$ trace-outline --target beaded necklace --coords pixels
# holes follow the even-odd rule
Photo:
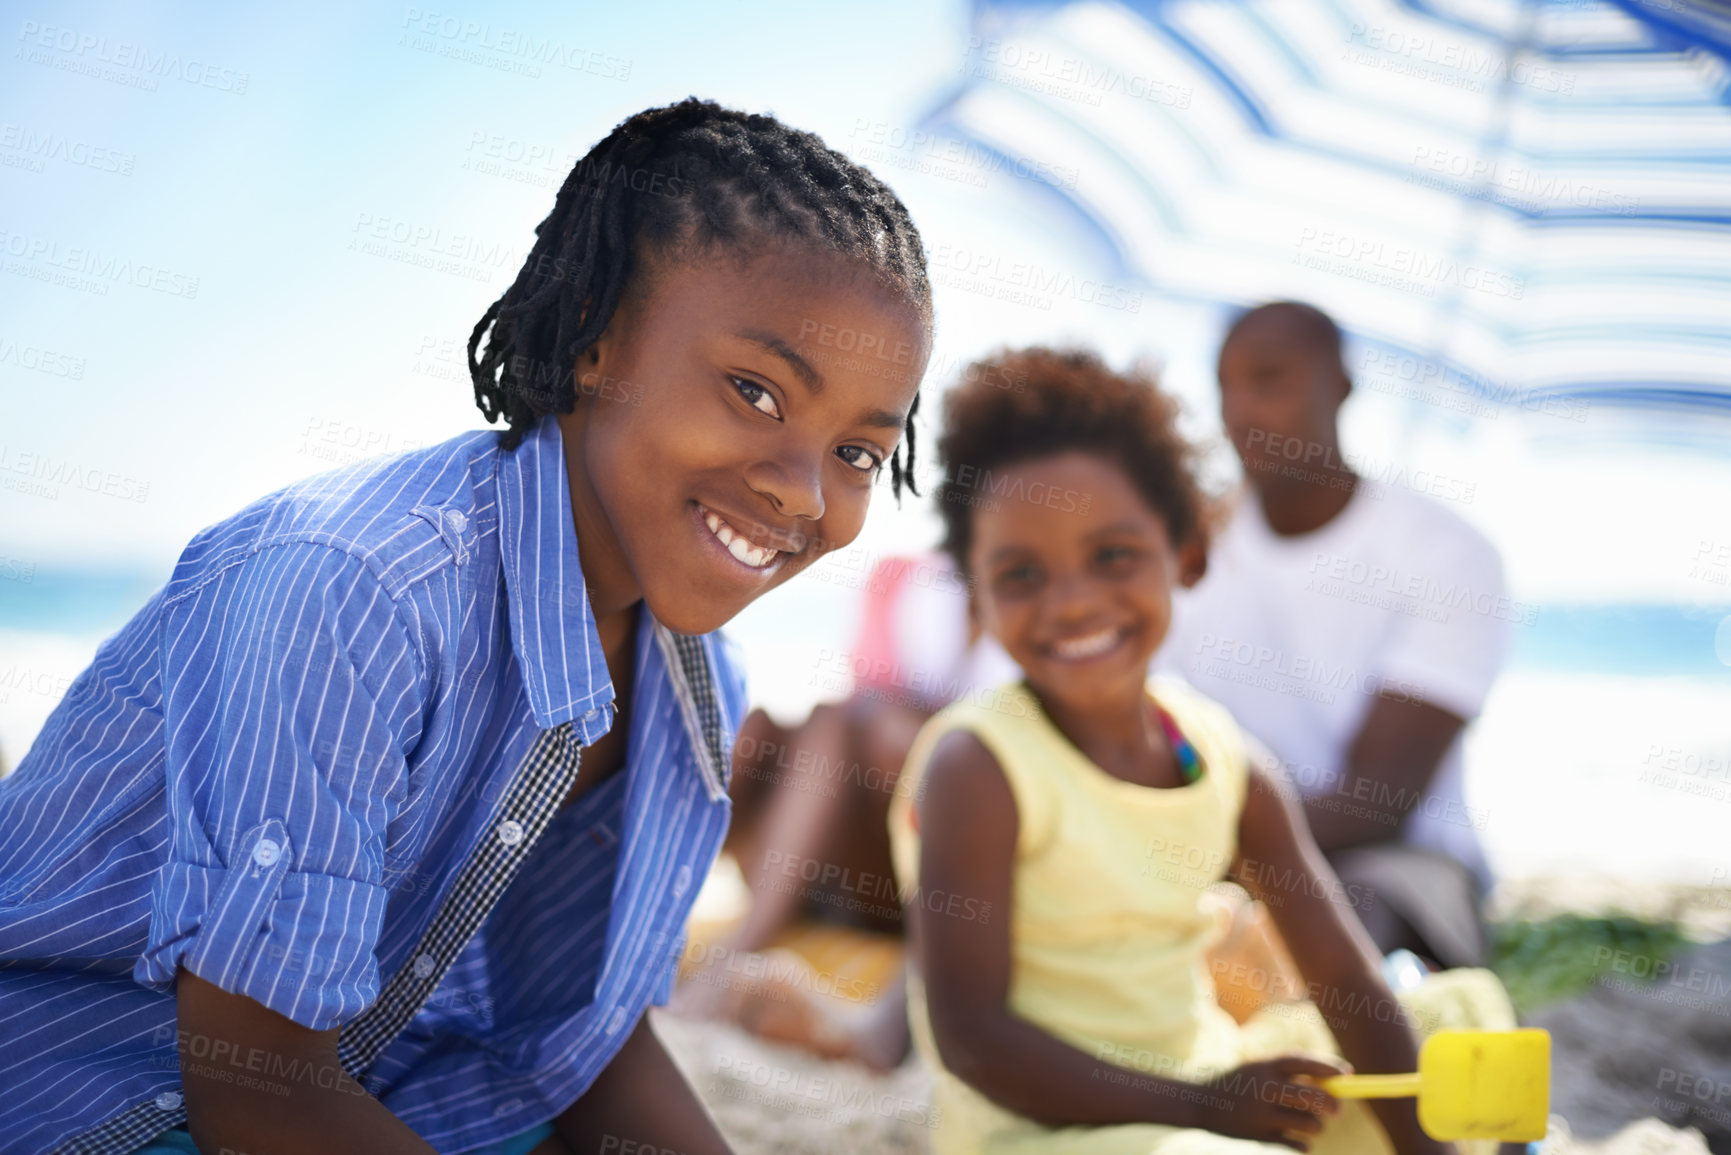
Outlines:
[[[1192,744],[1182,735],[1173,719],[1159,703],[1151,700],[1164,734],[1178,762],[1181,775],[1187,785],[1198,780],[1202,772],[1201,761]]]

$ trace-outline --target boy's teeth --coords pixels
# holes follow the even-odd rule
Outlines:
[[[767,564],[773,555],[774,551],[751,546],[743,537],[735,537],[727,543],[730,552],[737,558],[746,564],[755,567],[761,567]]]
[[[777,551],[767,548],[753,546],[746,538],[713,512],[704,510],[704,521],[711,531],[738,560],[755,568],[760,568],[768,564],[774,557]]]

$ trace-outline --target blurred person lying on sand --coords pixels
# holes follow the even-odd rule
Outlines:
[[[678,989],[668,1009],[692,1017],[721,1017],[772,1040],[800,1045],[828,1058],[853,1058],[879,1070],[896,1066],[909,1052],[903,969],[903,919],[885,824],[907,750],[923,722],[949,702],[1016,675],[1016,666],[967,618],[967,586],[947,554],[880,557],[862,584],[861,620],[851,652],[824,656],[818,674],[852,684],[844,700],[821,703],[799,722],[784,726],[759,707],[741,726],[730,789],[735,814],[724,847],[750,896],[745,911],[693,918]]]

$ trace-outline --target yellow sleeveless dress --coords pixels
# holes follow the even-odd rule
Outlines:
[[[1221,927],[1200,896],[1225,876],[1233,858],[1249,772],[1241,734],[1227,710],[1179,682],[1156,679],[1148,690],[1198,752],[1203,771],[1198,780],[1178,788],[1151,788],[1117,779],[1092,762],[1053,725],[1026,686],[1016,685],[951,705],[932,718],[919,734],[903,767],[909,789],[898,790],[888,818],[894,862],[904,902],[934,903],[959,917],[1009,917],[1012,945],[1011,1012],[1088,1054],[1135,1074],[1202,1082],[1253,1059],[1296,1051],[1340,1054],[1314,1004],[1273,1004],[1241,1026],[1217,1005],[1204,957]],[[920,838],[915,811],[930,754],[945,733],[968,729],[993,753],[1011,787],[1018,816],[1011,912],[983,911],[916,892]],[[1091,1155],[1248,1155],[1289,1150],[1196,1130],[1149,1124],[1049,1129],[996,1105],[944,1069],[931,1034],[922,979],[910,964],[909,1007],[912,1038],[933,1075],[932,1150],[938,1155],[1087,1152]],[[1513,1012],[1499,982],[1488,971],[1456,971],[1434,976],[1402,997],[1426,1033],[1441,1026],[1514,1027]],[[1393,1155],[1380,1126],[1363,1104],[1346,1102],[1311,1149],[1319,1155]]]

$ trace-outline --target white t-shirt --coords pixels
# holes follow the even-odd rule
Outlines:
[[[1507,650],[1510,622],[1531,613],[1506,597],[1500,558],[1491,543],[1460,517],[1427,497],[1360,479],[1349,503],[1332,521],[1312,533],[1282,538],[1269,528],[1254,493],[1248,490],[1211,550],[1204,580],[1176,598],[1173,626],[1156,658],[1156,668],[1182,675],[1197,689],[1227,706],[1240,725],[1279,756],[1286,779],[1307,795],[1336,793],[1343,779],[1349,750],[1380,690],[1410,694],[1470,721],[1479,713]],[[1483,811],[1464,805],[1461,741],[1457,736],[1400,832],[1402,840],[1448,853],[1472,868],[1487,889],[1491,880],[1477,832],[1487,820]],[[1391,801],[1390,788],[1362,781],[1338,797],[1342,804]]]

